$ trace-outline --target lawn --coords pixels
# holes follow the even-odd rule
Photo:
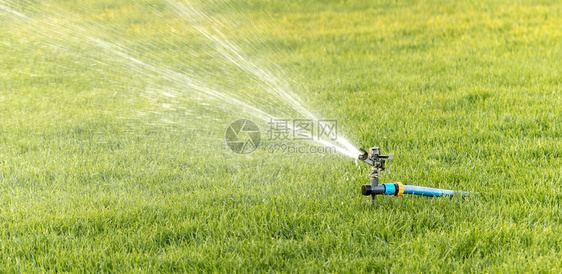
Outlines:
[[[0,0],[0,272],[556,272],[562,271],[562,28],[562,1],[436,1],[432,0],[320,1],[243,0],[210,2],[89,0]],[[374,202],[361,195],[360,187],[368,182],[369,167],[339,153],[287,153],[268,149],[275,141],[266,138],[271,125],[251,106],[280,119],[300,119],[308,109],[321,118],[337,119],[339,139],[347,138],[356,147],[380,146],[383,153],[394,153],[392,173],[383,175],[382,181],[479,193],[465,198],[432,198],[417,196],[381,196]],[[260,126],[263,144],[251,154],[237,154],[230,150],[224,135],[229,124],[236,119],[250,119]],[[282,99],[288,90],[301,97],[300,105]],[[318,143],[292,140],[291,146],[314,146]],[[229,48],[243,55],[233,56]]]

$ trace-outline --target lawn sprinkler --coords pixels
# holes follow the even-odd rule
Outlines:
[[[434,197],[438,197],[445,196],[452,197],[455,195],[455,191],[407,185],[403,185],[401,182],[391,183],[379,184],[379,180],[382,172],[385,171],[385,162],[388,160],[394,160],[394,154],[384,155],[380,155],[380,147],[372,147],[368,152],[361,148],[359,149],[362,153],[358,157],[358,159],[372,166],[372,171],[370,174],[370,184],[362,185],[362,194],[366,196],[371,196],[374,201],[376,195],[389,195],[400,196],[404,194],[410,194]],[[462,196],[468,195],[468,192],[456,192],[458,194]]]

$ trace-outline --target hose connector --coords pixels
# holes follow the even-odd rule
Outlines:
[[[395,196],[402,196],[404,193],[404,185],[400,182],[396,182],[394,183],[397,187],[397,193],[396,191]]]
[[[362,188],[362,194],[366,196],[373,195],[387,195],[402,196],[404,193],[404,186],[401,182],[397,182],[395,183],[391,183],[381,184],[374,186],[370,184],[363,185]]]

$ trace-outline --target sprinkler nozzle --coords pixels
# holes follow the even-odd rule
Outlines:
[[[364,148],[359,148],[359,151],[362,153],[358,155],[358,159],[362,161],[366,160],[368,157],[368,152],[363,149]]]

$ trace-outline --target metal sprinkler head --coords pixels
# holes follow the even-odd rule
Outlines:
[[[380,166],[384,171],[384,166],[385,160],[391,160],[394,158],[394,154],[385,155],[381,155],[380,152],[380,148],[378,147],[374,147],[370,148],[369,152],[365,151],[362,147],[358,149],[363,153],[358,156],[358,160],[360,160],[374,167],[378,167]]]
[[[372,172],[368,175],[370,175],[370,185],[362,185],[362,194],[367,196],[371,195],[372,199],[375,199],[375,196],[379,194],[385,194],[385,189],[383,185],[379,186],[380,172],[385,170],[385,161],[394,159],[394,154],[382,155],[380,153],[380,147],[371,147],[368,152],[361,148],[358,149],[363,153],[358,156],[358,160],[362,161],[372,166]]]

